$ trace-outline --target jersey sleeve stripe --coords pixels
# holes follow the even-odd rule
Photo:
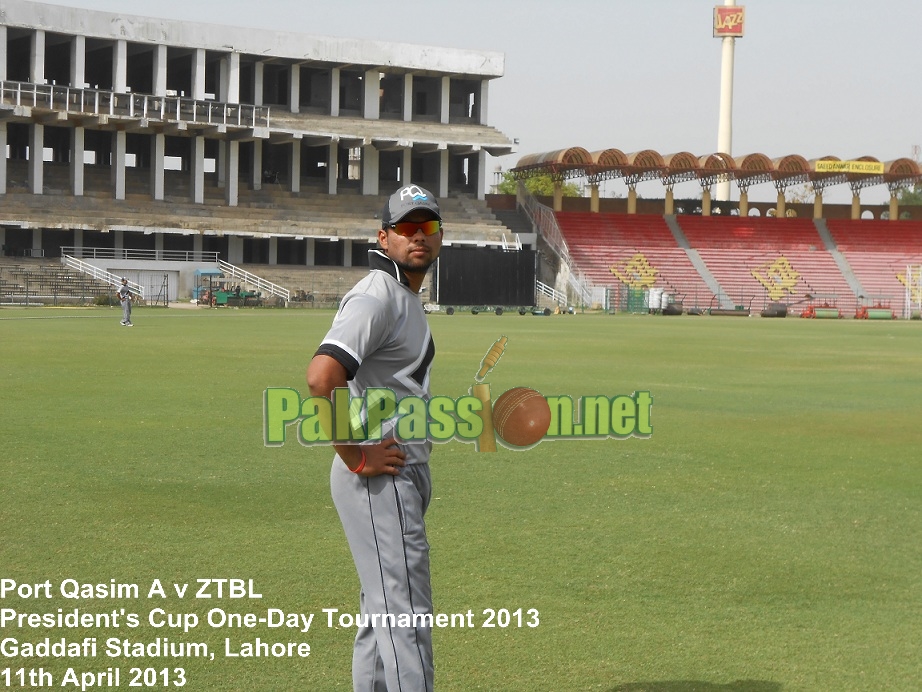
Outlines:
[[[341,364],[347,370],[347,380],[353,380],[361,364],[360,359],[353,353],[340,344],[332,342],[324,342],[317,350],[315,355],[325,355],[331,357]]]

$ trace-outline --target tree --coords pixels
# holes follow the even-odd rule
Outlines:
[[[922,205],[922,183],[917,182],[910,188],[900,188],[897,194],[898,202],[900,206],[913,206]]]
[[[814,202],[816,193],[814,186],[810,183],[804,183],[806,184],[791,187],[786,189],[785,194],[785,198],[788,203],[801,204],[808,204]]]
[[[524,182],[526,188],[531,195],[549,197],[554,195],[554,181],[548,173],[525,177]],[[503,178],[495,189],[495,194],[516,194],[517,182],[510,171],[503,172]],[[563,197],[579,197],[583,195],[579,186],[571,182],[563,182]]]

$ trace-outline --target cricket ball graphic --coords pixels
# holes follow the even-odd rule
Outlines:
[[[518,447],[527,447],[538,443],[547,433],[551,420],[551,412],[545,397],[536,390],[524,387],[516,387],[505,392],[494,402],[492,416],[494,430],[507,444]]]

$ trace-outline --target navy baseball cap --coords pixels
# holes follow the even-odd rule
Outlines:
[[[415,184],[411,184],[401,188],[391,195],[384,207],[382,214],[382,227],[385,228],[400,221],[411,212],[418,209],[424,209],[432,213],[438,220],[442,218],[437,200],[431,192]]]

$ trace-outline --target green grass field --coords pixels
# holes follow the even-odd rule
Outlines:
[[[795,690],[913,690],[922,688],[922,471],[922,325],[916,323],[581,315],[552,317],[431,315],[437,350],[432,391],[456,398],[467,392],[486,350],[503,334],[509,339],[504,357],[488,377],[494,396],[514,386],[529,386],[547,395],[618,395],[648,389],[654,397],[651,439],[546,442],[527,452],[483,454],[458,441],[435,446],[432,463],[435,495],[428,519],[436,611],[473,614],[474,626],[435,630],[437,688],[444,690],[545,690],[789,692]],[[0,607],[18,613],[120,613],[119,628],[33,628],[8,621],[0,637],[25,642],[98,639],[97,658],[0,657],[0,670],[45,669],[59,685],[69,667],[79,672],[121,668],[121,687],[128,687],[130,668],[185,669],[188,690],[349,690],[352,630],[327,626],[324,608],[356,613],[358,582],[329,492],[330,449],[302,447],[293,436],[279,449],[263,446],[262,397],[266,387],[295,387],[305,396],[304,369],[333,315],[330,311],[136,309],[134,329],[120,327],[117,309],[0,309],[2,455],[0,459],[0,578],[33,585],[51,580],[53,598],[26,599],[9,592]],[[104,642],[111,637],[149,644],[158,639],[207,643],[216,658],[109,658]],[[265,615],[269,609],[316,615],[308,633],[285,627],[211,627],[208,611]],[[308,658],[224,658],[224,641],[256,641],[310,643]],[[196,579],[250,579],[263,599],[195,599]],[[137,584],[138,598],[63,598],[58,587],[66,579],[88,584]],[[485,609],[539,611],[539,626],[482,627]],[[155,608],[200,618],[192,630],[146,624]],[[147,596],[155,578],[168,590],[168,598]],[[191,584],[184,598],[174,595],[172,584]],[[128,613],[139,615],[140,627],[123,625]]]

